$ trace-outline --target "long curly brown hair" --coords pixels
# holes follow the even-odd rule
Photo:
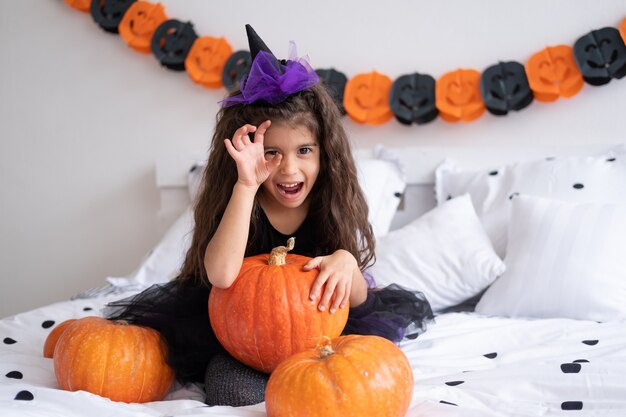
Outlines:
[[[223,140],[232,136],[236,129],[246,124],[258,125],[268,119],[275,123],[306,127],[316,136],[320,147],[320,171],[310,196],[309,214],[319,232],[318,247],[327,248],[331,253],[341,248],[353,254],[362,270],[374,262],[375,240],[368,219],[368,207],[359,183],[349,140],[343,126],[339,109],[323,85],[319,84],[291,96],[283,102],[273,106],[263,102],[221,108],[216,117],[216,125],[209,151],[208,161],[194,208],[195,226],[191,246],[187,253],[179,275],[176,280],[199,285],[208,283],[204,263],[205,251],[218,226],[221,216],[225,210],[238,177],[235,163],[226,150]],[[254,236],[254,225],[260,209],[257,196],[254,206],[251,221],[251,236]]]

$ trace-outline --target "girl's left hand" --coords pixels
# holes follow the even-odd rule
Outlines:
[[[350,297],[354,273],[358,266],[357,261],[351,253],[345,250],[340,249],[330,255],[317,257],[309,261],[303,268],[307,271],[318,267],[320,271],[310,291],[309,298],[313,301],[319,298],[323,286],[326,285],[318,306],[319,311],[324,311],[329,304],[333,295],[335,296],[329,311],[333,313],[339,308],[344,308],[348,302]]]

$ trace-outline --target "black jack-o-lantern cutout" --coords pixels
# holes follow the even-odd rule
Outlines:
[[[341,111],[342,115],[347,114],[343,105],[345,87],[347,82],[347,76],[342,73],[332,68],[330,69],[317,69],[316,72],[318,76],[333,98]]]
[[[584,79],[589,85],[598,86],[609,83],[613,78],[620,79],[626,75],[626,46],[617,29],[610,27],[606,27],[601,29],[593,31],[579,38],[574,45],[574,55],[578,66]]]
[[[244,76],[248,74],[251,66],[252,60],[250,52],[245,50],[240,50],[230,56],[225,63],[222,75],[222,81],[225,88],[230,92],[237,91],[240,87],[240,82]]]
[[[118,27],[125,13],[128,9],[136,0],[92,0],[90,9],[90,13],[94,21],[104,30],[110,33],[118,33]]]
[[[151,41],[151,49],[153,54],[161,64],[169,69],[177,71],[185,71],[184,63],[189,51],[198,37],[190,22],[182,22],[175,19],[171,19],[164,22],[157,27]]]
[[[404,124],[409,125],[413,123],[424,124],[434,120],[438,115],[438,109],[436,108],[435,91],[435,79],[429,75],[423,74],[415,73],[401,76],[395,80],[392,86],[390,94],[390,107],[395,116],[398,121]]]
[[[487,110],[492,114],[499,116],[505,115],[510,111],[518,111],[530,105],[534,97],[529,85],[523,64],[513,61],[508,62],[501,62],[486,69],[481,76],[481,94]]]

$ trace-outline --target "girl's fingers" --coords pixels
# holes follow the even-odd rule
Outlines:
[[[332,278],[327,280],[323,295],[318,305],[318,309],[321,311],[325,311],[326,308],[329,304],[331,299],[334,292],[337,287],[337,280]]]
[[[230,139],[225,139],[224,142],[227,151],[232,158],[236,160],[237,156],[237,151],[233,145]]]
[[[322,257],[317,257],[312,259],[305,264],[303,268],[307,271],[312,269],[319,268],[321,264],[322,260]],[[278,154],[277,156],[279,156],[282,160],[282,155]],[[274,161],[274,157],[270,162]]]
[[[347,285],[339,283],[335,288],[334,296],[334,300],[333,300],[329,310],[331,314],[335,312],[340,306],[344,299],[347,291],[346,290],[346,286]]]
[[[315,300],[320,296],[322,287],[325,284],[329,277],[327,273],[325,272],[320,272],[314,282],[311,288],[311,290],[309,296],[310,300]]]
[[[261,145],[263,145],[264,141],[264,135],[271,124],[271,120],[266,120],[257,127],[255,134],[255,143],[257,143]]]

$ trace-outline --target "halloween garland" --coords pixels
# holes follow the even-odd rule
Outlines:
[[[416,73],[403,75],[394,80],[376,71],[359,74],[350,79],[336,69],[316,69],[317,74],[329,89],[341,110],[357,123],[380,126],[395,117],[402,124],[425,124],[439,117],[448,122],[470,122],[482,116],[486,110],[493,115],[500,116],[526,108],[535,100],[551,103],[561,97],[569,98],[579,93],[585,83],[596,87],[607,84],[613,79],[622,79],[626,74],[626,17],[618,28],[606,27],[592,31],[580,37],[573,46],[563,45],[547,47],[531,56],[525,65],[514,61],[500,62],[487,68],[481,73],[473,69],[459,69],[443,74],[437,81],[431,75]],[[174,71],[186,71],[194,82],[209,88],[226,88],[229,92],[238,89],[241,78],[251,68],[251,53],[244,50],[234,52],[226,39],[197,35],[191,23],[169,18],[161,4],[140,0],[65,0],[66,4],[75,9],[90,13],[95,22],[105,31],[118,34],[129,46],[139,53],[152,53],[163,66]]]

